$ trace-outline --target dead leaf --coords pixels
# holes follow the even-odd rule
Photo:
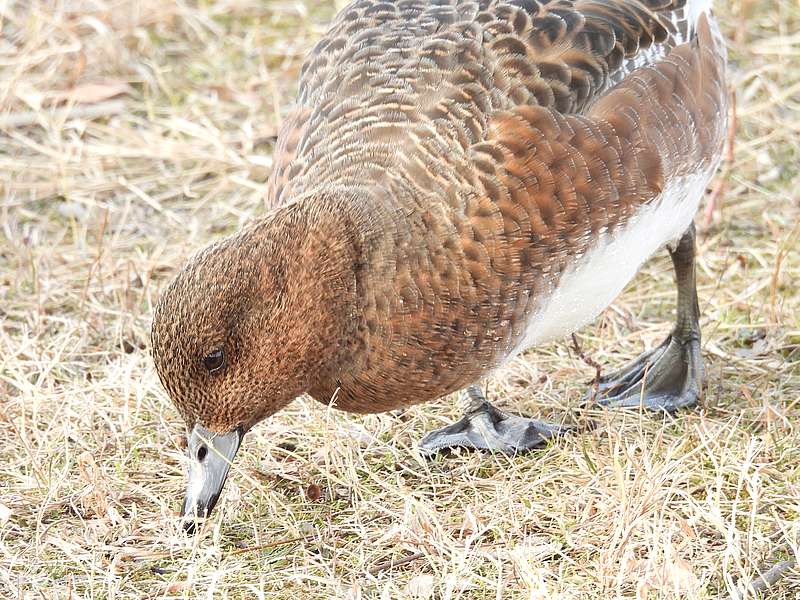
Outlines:
[[[559,554],[562,549],[562,544],[544,536],[529,536],[514,546],[514,551],[526,556],[530,559],[541,560],[545,560]]]
[[[108,497],[109,495],[107,483],[91,452],[85,451],[78,456],[78,464],[81,477],[88,486],[81,498],[84,508],[99,517],[105,517],[108,511],[109,502]]]
[[[647,593],[651,591],[674,594],[678,597],[695,594],[699,591],[701,584],[687,561],[679,557],[666,557],[664,563],[658,566],[653,565],[654,560],[639,561],[644,574],[637,586],[639,595],[647,598]]]
[[[174,582],[167,585],[165,590],[167,594],[176,594],[184,592],[190,588],[190,584],[187,582]]]
[[[697,539],[697,534],[692,526],[687,520],[683,519],[679,519],[678,523],[682,531],[687,538],[693,540]]]
[[[465,511],[464,516],[458,535],[461,540],[472,536],[481,529],[481,527],[477,519],[468,506]]]
[[[427,574],[423,574],[413,577],[406,586],[406,591],[411,597],[426,599],[431,598],[433,595],[435,584],[435,579],[433,575]]]
[[[683,593],[692,594],[697,592],[700,587],[700,582],[694,573],[689,563],[681,557],[676,557],[671,561],[666,562],[664,566],[665,576],[665,582],[669,587],[669,591],[676,593]]]
[[[322,496],[322,492],[320,487],[318,484],[311,482],[307,487],[305,491],[305,495],[309,501],[314,502],[318,501]]]
[[[92,82],[88,82],[80,84],[67,91],[57,94],[54,99],[54,103],[61,103],[70,102],[86,104],[92,104],[101,102],[130,92],[131,88],[127,82],[119,80],[107,79],[103,79]]]
[[[447,577],[447,587],[455,592],[462,593],[480,589],[480,586],[472,582],[467,578],[463,576],[452,575]]]
[[[357,582],[353,582],[350,588],[344,592],[343,600],[362,600],[363,594],[362,588]]]
[[[69,69],[69,78],[70,86],[74,86],[78,79],[84,74],[87,63],[87,59],[86,55],[83,51],[79,51],[76,55],[73,63]]]

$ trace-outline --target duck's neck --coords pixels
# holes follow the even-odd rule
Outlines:
[[[297,331],[285,333],[302,350],[302,356],[297,356],[296,375],[291,391],[292,398],[316,389],[335,390],[339,378],[357,359],[357,355],[364,350],[361,343],[362,313],[365,280],[368,276],[366,265],[377,237],[377,220],[369,212],[370,200],[358,189],[343,188],[308,193],[279,208],[264,219],[265,225],[282,232],[280,238],[285,246],[274,253],[283,262],[274,266],[285,273],[284,300],[281,305],[295,314],[283,321],[293,323]]]

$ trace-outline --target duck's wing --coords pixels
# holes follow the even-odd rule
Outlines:
[[[598,96],[584,114],[562,114],[551,108],[523,106],[492,115],[487,141],[472,147],[474,165],[482,170],[482,189],[500,205],[502,214],[525,214],[505,227],[529,226],[537,238],[552,236],[552,249],[571,237],[594,238],[597,234],[608,233],[632,216],[640,206],[658,197],[670,183],[699,174],[709,177],[719,159],[726,124],[725,50],[706,14],[699,15],[692,37],[649,65],[635,68],[619,83]]]
[[[562,114],[584,114],[598,99],[638,69],[655,62],[692,37],[698,9],[710,0],[557,0],[546,2],[531,0],[358,0],[341,11],[329,30],[311,52],[300,75],[298,107],[283,126],[274,155],[268,202],[272,207],[288,200],[287,186],[298,192],[336,180],[345,183],[375,179],[387,170],[404,178],[404,168],[421,171],[411,163],[425,160],[426,144],[438,145],[442,134],[453,162],[459,162],[469,147],[489,139],[491,122],[497,122],[498,115],[520,106],[542,106]]]
[[[709,13],[713,0],[656,0],[637,2],[628,2],[616,0],[602,0],[575,4],[590,21],[594,30],[602,30],[604,24],[612,29],[616,40],[623,43],[612,52],[607,76],[603,85],[597,88],[597,96],[622,81],[636,69],[657,62],[677,46],[687,42],[695,36],[700,13]],[[606,32],[602,31],[599,37],[607,38]],[[640,5],[637,9],[636,4],[644,4],[644,11]],[[633,17],[641,19],[638,23]]]
[[[437,94],[444,99],[453,88],[464,89],[474,83],[489,83],[493,88],[483,90],[489,97],[489,111],[507,97],[512,103],[551,106],[563,113],[579,112],[594,96],[621,80],[634,69],[666,54],[671,48],[690,39],[699,7],[710,4],[710,0],[509,0],[443,0],[432,2],[417,0],[360,0],[343,9],[324,38],[313,49],[301,73],[299,104],[309,106],[346,97],[366,90],[375,92],[402,80],[411,96],[417,94],[420,105],[432,102]]]

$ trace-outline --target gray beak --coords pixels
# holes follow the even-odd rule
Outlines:
[[[189,533],[194,533],[196,526],[196,519],[208,517],[217,502],[226,479],[232,462],[239,448],[243,435],[243,429],[239,428],[223,434],[213,433],[200,425],[195,425],[189,437],[187,452],[189,460],[189,477],[181,515],[186,518],[183,528]]]

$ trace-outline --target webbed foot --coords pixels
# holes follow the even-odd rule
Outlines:
[[[673,334],[657,347],[641,356],[621,370],[601,378],[598,385],[596,402],[603,406],[627,408],[645,408],[651,410],[673,412],[682,408],[694,406],[700,398],[702,381],[702,365],[699,336],[683,338]]]
[[[630,408],[642,407],[650,410],[672,412],[681,408],[694,406],[701,396],[703,372],[700,343],[699,309],[696,290],[695,261],[695,230],[692,224],[674,248],[670,250],[677,281],[677,316],[675,328],[670,336],[659,346],[645,353],[622,370],[600,378],[596,397],[593,389],[586,397],[604,406]]]
[[[445,449],[460,447],[496,451],[508,454],[516,454],[546,445],[550,439],[558,435],[572,430],[568,427],[550,424],[528,418],[508,414],[496,408],[487,401],[479,388],[473,385],[466,390],[471,402],[464,416],[455,423],[429,433],[421,440],[419,447],[425,454],[432,454]]]

